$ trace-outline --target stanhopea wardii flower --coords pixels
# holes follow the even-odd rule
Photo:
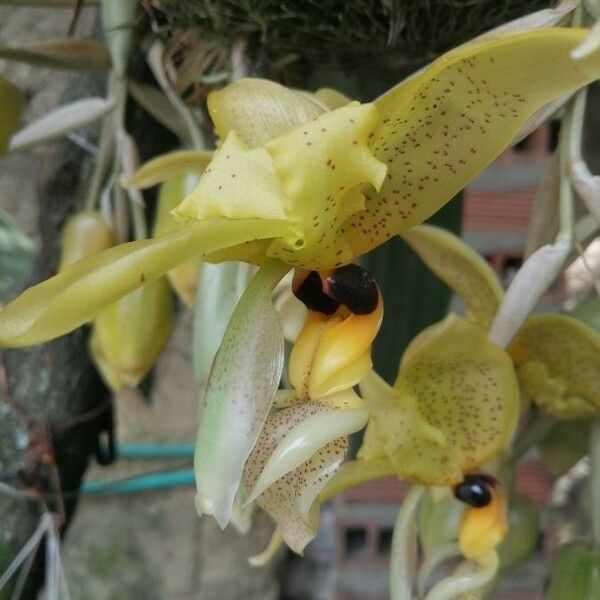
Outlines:
[[[57,337],[97,316],[95,338],[98,364],[119,353],[99,338],[100,326],[113,308],[161,281],[160,277],[188,261],[220,262],[234,260],[260,265],[232,315],[202,396],[195,459],[198,513],[213,514],[221,526],[229,524],[235,511],[257,503],[273,517],[284,541],[299,553],[315,534],[320,503],[331,488],[343,490],[345,477],[355,482],[390,473],[423,485],[452,487],[467,506],[456,535],[461,555],[480,566],[487,582],[499,566],[496,548],[506,534],[506,501],[502,488],[479,471],[510,448],[521,408],[520,386],[543,408],[571,400],[584,388],[572,382],[573,366],[561,363],[559,355],[533,343],[537,322],[519,313],[510,328],[501,326],[510,310],[499,282],[485,261],[451,234],[422,224],[517,138],[535,112],[600,77],[600,50],[573,59],[572,52],[586,36],[586,30],[556,28],[499,35],[460,46],[371,103],[352,102],[330,92],[311,95],[258,79],[242,79],[209,96],[208,107],[220,144],[210,159],[199,151],[183,151],[162,159],[133,176],[130,185],[169,179],[162,192],[182,197],[182,176],[191,171],[199,177],[197,184],[170,212],[171,221],[152,238],[115,246],[67,267],[54,277],[26,291],[0,312],[0,346],[25,346]],[[383,305],[377,285],[353,260],[396,235],[402,235],[423,261],[465,301],[465,316],[452,315],[422,331],[404,351],[395,385],[389,386],[371,369],[371,345],[381,324]],[[294,269],[293,289],[308,311],[294,344],[289,363],[289,389],[278,390],[284,365],[283,331],[272,301],[273,290],[290,269]],[[350,468],[342,467],[350,434],[366,427],[364,442]],[[596,405],[593,375],[584,385],[587,403]],[[539,373],[557,378],[551,394],[539,384]],[[566,340],[572,331],[549,325],[556,339]],[[476,483],[486,496],[482,505],[470,495]],[[416,493],[409,504],[416,512],[420,499]],[[559,259],[570,248],[558,246]],[[590,357],[596,350],[595,341],[588,346]]]
[[[259,263],[276,256],[288,264],[321,271],[340,266],[388,239],[413,227],[435,212],[508,146],[531,115],[547,103],[596,79],[600,74],[598,51],[573,60],[570,53],[586,37],[586,29],[550,29],[504,34],[467,44],[451,51],[371,104],[353,103],[331,110],[319,99],[259,80],[241,80],[211,95],[208,107],[222,142],[198,187],[176,211],[188,224],[157,238],[119,245],[79,263],[24,293],[4,309],[0,317],[0,343],[5,346],[24,346],[59,336],[86,322],[104,306],[194,256],[216,261],[228,258]]]

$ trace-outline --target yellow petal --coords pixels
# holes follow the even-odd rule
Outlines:
[[[325,110],[320,103],[313,100],[308,95],[293,91],[277,83],[262,79],[241,79],[220,90],[211,93],[208,98],[208,109],[218,136],[224,140],[231,130],[235,131],[244,144],[250,147],[263,145],[270,140],[282,135],[322,114]]]
[[[102,310],[95,318],[92,351],[100,360],[98,365],[102,374],[106,373],[107,383],[115,389],[120,389],[121,385],[115,388],[115,377],[126,386],[135,387],[145,377],[166,345],[171,333],[173,322],[173,311],[171,295],[167,281],[163,278],[159,278],[145,284]]]
[[[376,309],[368,315],[351,314],[344,318],[337,316],[331,317],[309,310],[309,316],[293,347],[289,363],[289,374],[291,383],[302,399],[318,399],[356,385],[372,366],[371,355],[371,345],[380,327],[383,315],[383,304],[381,299]]]
[[[388,165],[388,176],[379,194],[368,196],[365,211],[349,219],[346,228],[348,239],[356,254],[361,254],[382,243],[390,237],[424,221],[448,201],[507,146],[529,117],[537,110],[552,100],[587,84],[600,76],[599,51],[578,61],[569,54],[588,35],[584,29],[545,28],[547,29],[502,35],[463,46],[444,55],[421,72],[392,89],[375,102],[382,118],[371,139],[373,154]]]
[[[386,166],[374,158],[367,146],[367,138],[378,120],[378,113],[373,105],[352,103],[346,106],[322,115],[312,122],[268,143],[266,147],[273,160],[275,171],[289,202],[286,211],[289,219],[298,226],[300,238],[289,242],[276,241],[269,250],[269,255],[280,258],[293,265],[322,270],[350,262],[353,254],[343,235],[342,226],[347,217],[363,208],[364,198],[358,187],[366,183],[379,190],[386,172]]]
[[[600,335],[577,319],[562,315],[548,314],[532,316],[526,321],[509,347],[508,351],[515,364],[523,391],[530,398],[544,411],[560,418],[579,418],[597,415],[600,410]]]
[[[221,217],[232,219],[257,218],[285,219],[287,199],[273,167],[271,157],[264,148],[247,149],[233,130],[228,135],[221,148],[215,152],[213,159],[205,171],[198,185],[172,213],[181,220],[200,220]]]
[[[467,245],[457,236],[441,228],[429,225],[421,225],[410,230],[403,234],[403,238],[420,257],[430,269],[464,300],[467,306],[467,317],[481,326],[484,330],[488,330],[500,305],[503,295],[503,289],[495,273],[484,259]]]
[[[27,290],[0,311],[0,345],[14,347],[36,344],[63,335],[88,321],[105,306],[114,302],[146,281],[156,278],[188,258],[205,254],[232,245],[240,244],[247,240],[278,237],[286,234],[288,225],[284,222],[263,220],[229,221],[221,219],[194,224],[171,232],[158,238],[121,244],[72,265],[59,274]]]
[[[492,500],[488,505],[479,508],[468,507],[465,512],[459,530],[459,546],[462,553],[468,559],[477,560],[488,555],[503,541],[508,529],[508,521],[506,500],[502,489],[495,489]]]
[[[180,150],[158,156],[145,163],[134,172],[129,180],[124,182],[124,187],[143,189],[156,185],[178,176],[183,176],[191,173],[197,176],[201,174],[212,159],[213,153],[205,150]]]
[[[518,384],[511,362],[507,354],[487,340],[481,329],[462,318],[452,315],[417,336],[402,359],[398,380],[393,389],[380,380],[376,383],[361,380],[361,390],[364,401],[373,411],[359,456],[366,459],[388,456],[399,475],[428,485],[451,485],[461,480],[463,473],[473,470],[490,459],[510,442],[517,423],[519,408]]]
[[[100,252],[114,245],[116,241],[114,232],[106,222],[102,214],[97,211],[85,210],[69,218],[62,231],[62,242],[59,272],[63,270],[68,266],[82,259]]]
[[[346,437],[340,437],[319,448],[313,456],[293,470],[277,480],[258,497],[257,502],[275,521],[280,529],[287,545],[296,552],[301,554],[309,541],[314,538],[318,524],[319,508],[318,495],[340,466],[346,455],[348,444]],[[279,443],[294,427],[309,417],[332,410],[317,403],[305,403],[279,411],[268,419],[254,448],[245,466],[243,483],[247,489],[253,489],[268,460]]]

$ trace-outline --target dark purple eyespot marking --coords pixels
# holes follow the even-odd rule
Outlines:
[[[297,298],[303,302],[308,309],[328,315],[334,314],[342,304],[353,314],[364,315],[372,313],[377,307],[379,300],[378,286],[370,274],[360,266],[354,264],[350,264],[331,271],[326,276],[320,274],[316,271],[311,271],[299,285],[294,287],[294,292]]]
[[[368,271],[355,264],[350,264],[336,269],[325,279],[325,293],[347,307],[353,314],[364,315],[369,314],[376,309],[379,299],[378,287],[375,281]]]
[[[479,508],[487,506],[492,500],[492,491],[498,485],[498,481],[494,478],[488,475],[482,473],[478,474],[467,475],[463,481],[454,487],[454,495],[459,501],[463,502],[472,507]]]
[[[326,315],[330,315],[336,312],[341,304],[324,293],[322,280],[317,271],[311,271],[301,284],[293,291],[296,297],[310,310],[322,313]]]

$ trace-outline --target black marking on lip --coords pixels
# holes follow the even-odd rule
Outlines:
[[[363,268],[355,264],[349,264],[334,270],[325,280],[325,293],[347,307],[353,314],[364,315],[372,313],[377,307],[379,300],[378,286],[370,273]]]
[[[454,487],[454,495],[460,501],[475,508],[480,508],[489,505],[492,500],[492,494],[493,490],[498,484],[496,479],[488,475],[479,473],[465,476],[464,480]]]
[[[340,303],[324,293],[322,279],[317,271],[311,271],[294,292],[297,298],[310,310],[322,313],[326,315],[331,315],[336,312],[340,305]]]

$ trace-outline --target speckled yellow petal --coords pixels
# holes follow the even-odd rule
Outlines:
[[[198,256],[250,240],[278,237],[285,235],[288,227],[286,222],[269,220],[244,220],[230,221],[218,219],[193,224],[170,232],[158,238],[142,240],[118,245],[70,266],[59,274],[27,290],[0,311],[0,346],[11,347],[31,345],[52,339],[68,332],[88,321],[104,307],[114,302],[146,281],[154,279],[190,257]]]
[[[181,201],[197,184],[199,180],[199,174],[188,172],[168,179],[162,184],[159,191],[153,232],[153,236],[157,237],[182,226],[182,223],[173,218],[171,211],[178,206]],[[195,303],[196,294],[202,261],[198,257],[181,263],[169,271],[167,276],[174,290],[186,306],[193,307]]]
[[[467,245],[457,236],[441,228],[429,225],[421,225],[404,233],[403,237],[430,269],[464,300],[467,306],[467,317],[487,331],[493,321],[503,296],[503,289],[495,273],[484,259]]]
[[[308,460],[320,449],[337,438],[354,433],[365,427],[368,417],[368,412],[363,404],[363,408],[354,408],[343,410],[335,410],[321,411],[308,416],[291,428],[288,432],[279,442],[267,460],[253,488],[249,491],[248,502],[252,502],[270,486],[281,477],[293,470]]]
[[[600,408],[600,335],[577,319],[562,315],[549,314],[532,316],[525,323],[509,347],[508,351],[515,364],[522,389],[543,411],[560,418],[579,418],[598,415]]]
[[[381,381],[375,386],[361,380],[361,391],[365,402],[373,412],[359,456],[366,459],[388,456],[399,475],[428,485],[452,485],[460,481],[464,472],[471,471],[490,459],[510,442],[517,423],[519,408],[518,385],[511,361],[506,353],[487,340],[483,331],[463,318],[451,315],[415,338],[416,350],[409,347],[401,364],[399,377],[393,389]],[[425,335],[425,343],[419,340]]]
[[[301,554],[308,542],[314,538],[318,523],[319,510],[318,495],[343,462],[348,448],[347,438],[341,437],[328,443],[320,449],[308,460],[276,481],[258,497],[257,502],[275,521],[282,532],[286,544],[294,551]],[[243,481],[246,489],[252,489],[269,458],[279,443],[297,424],[314,415],[332,410],[318,403],[305,403],[279,411],[268,419],[244,469]]]
[[[268,143],[266,148],[272,157],[276,174],[289,201],[287,209],[288,218],[298,227],[300,238],[290,243],[275,241],[269,250],[269,254],[295,265],[322,270],[349,262],[352,257],[351,250],[344,238],[341,227],[348,216],[362,209],[364,199],[357,187],[368,183],[379,190],[386,172],[386,166],[374,158],[367,146],[367,138],[378,121],[378,113],[374,106],[369,104],[352,103],[344,107],[324,114],[315,120],[291,132]]]
[[[172,213],[180,220],[202,220],[220,217],[231,219],[260,218],[269,219],[285,219],[287,199],[273,167],[271,157],[264,148],[249,149],[241,142],[236,133],[232,131],[228,135],[221,148],[215,152],[213,159],[205,171],[198,185],[181,203]]]
[[[147,374],[166,345],[171,333],[173,322],[173,310],[171,293],[166,278],[159,278],[147,283],[100,311],[94,320],[94,331],[91,349],[100,371],[114,391],[126,385],[134,388]]]
[[[314,94],[317,99],[324,104],[331,110],[344,106],[352,101],[352,100],[342,93],[332,88],[319,88]]]
[[[444,483],[448,480],[459,481],[462,477],[457,454],[454,448],[449,445],[443,430],[430,424],[420,412],[417,399],[408,393],[391,388],[380,378],[373,371],[360,381],[360,388],[363,399],[371,411],[371,417],[366,429],[362,445],[357,454],[359,459],[366,461],[388,458],[394,470],[400,477],[437,485],[442,476]],[[402,453],[406,453],[413,444],[415,457],[404,464],[399,464],[403,459]],[[442,452],[445,464],[441,466],[432,460],[431,455]],[[423,454],[423,448],[429,450],[427,454]]]
[[[145,163],[134,172],[128,181],[123,182],[125,187],[143,189],[156,185],[178,176],[183,176],[189,173],[200,175],[212,159],[213,152],[204,150],[180,150],[158,156]]]
[[[421,72],[392,89],[375,102],[382,118],[371,139],[371,146],[375,156],[387,164],[389,172],[380,194],[368,194],[365,211],[352,217],[346,225],[347,236],[357,255],[382,243],[390,237],[422,222],[449,200],[502,151],[534,112],[552,100],[587,84],[600,76],[600,51],[576,61],[569,54],[588,35],[584,29],[547,28],[539,30],[507,34],[465,45],[444,55]]]
[[[244,144],[250,147],[263,145],[270,140],[282,135],[322,114],[324,109],[321,103],[310,98],[308,94],[294,91],[274,82],[262,79],[240,79],[220,90],[212,92],[208,98],[208,109],[218,136],[224,140],[231,130],[235,131]]]

